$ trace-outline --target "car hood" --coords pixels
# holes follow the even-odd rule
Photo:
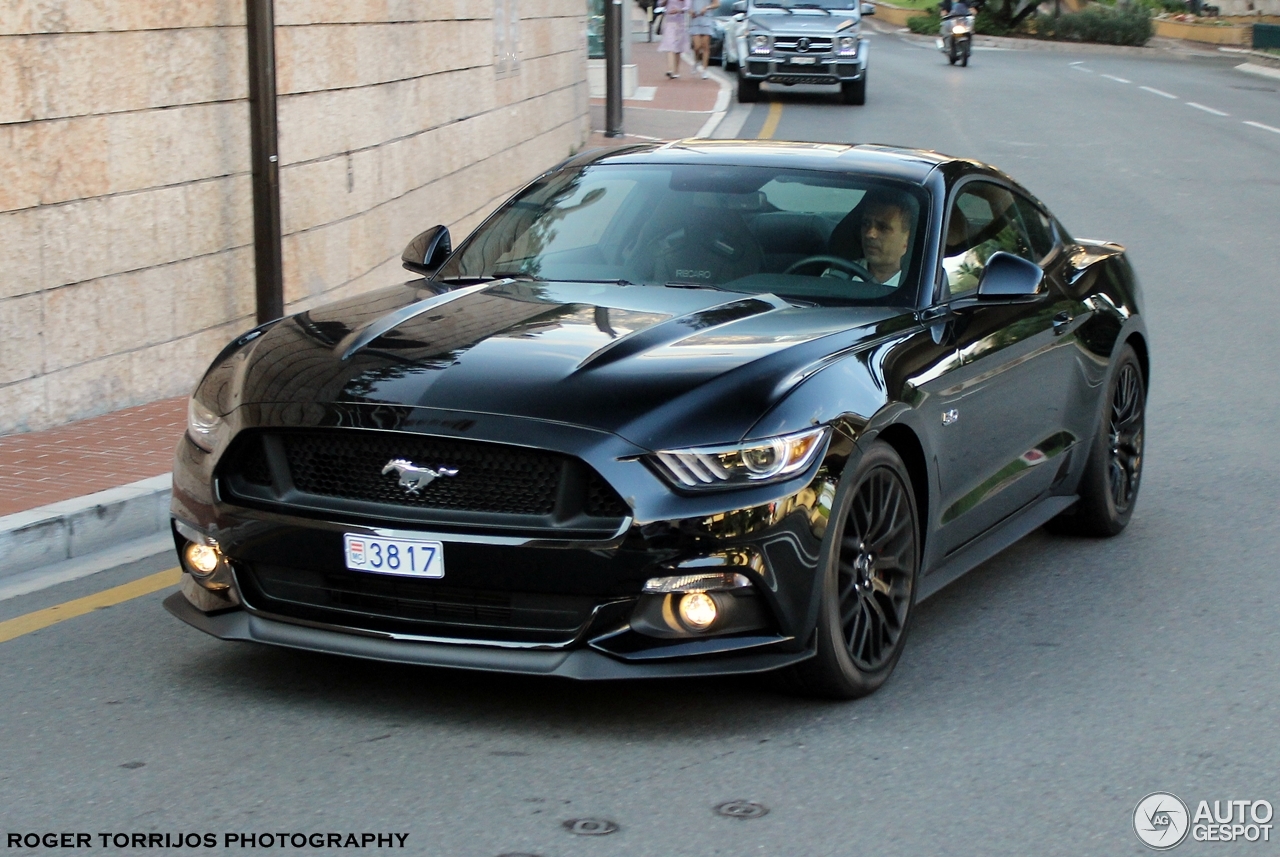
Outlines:
[[[772,295],[749,295],[709,289],[502,281],[447,290],[419,281],[305,312],[274,325],[210,371],[201,387],[214,389],[212,405],[224,414],[241,405],[289,402],[393,405],[509,415],[610,431],[646,449],[658,444],[724,442],[742,438],[757,420],[833,353],[858,346],[905,313],[904,309],[796,306]]]

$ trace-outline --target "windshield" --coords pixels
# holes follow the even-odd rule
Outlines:
[[[918,187],[838,172],[713,165],[600,165],[557,172],[540,179],[487,220],[453,255],[436,278],[454,284],[502,277],[680,287],[709,287],[749,293],[768,293],[822,303],[863,303],[914,304],[919,274],[925,193]]]

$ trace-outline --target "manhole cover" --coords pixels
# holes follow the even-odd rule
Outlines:
[[[762,817],[769,812],[768,808],[756,802],[738,800],[724,803],[715,807],[714,811],[718,814],[729,818],[742,819],[750,819]]]
[[[587,818],[583,819],[571,819],[563,822],[563,826],[573,834],[590,836],[611,834],[619,829],[617,823],[604,819]]]

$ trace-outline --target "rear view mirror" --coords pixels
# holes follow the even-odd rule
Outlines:
[[[868,2],[863,2],[861,5],[861,14],[864,16],[874,16],[875,12],[875,4]]]
[[[978,286],[977,295],[980,301],[1007,298],[1030,298],[1039,292],[1045,274],[1038,265],[1005,251],[997,251],[988,258],[985,268]]]
[[[442,225],[437,225],[421,233],[409,242],[402,255],[402,264],[407,270],[428,276],[434,274],[441,266],[452,252],[451,241],[448,229]]]

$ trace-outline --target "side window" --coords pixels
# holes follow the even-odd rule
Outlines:
[[[1040,262],[1051,253],[1055,245],[1055,240],[1051,222],[1048,217],[1029,200],[1019,194],[1015,194],[1015,199],[1030,241],[1030,245],[1035,255],[1033,261]]]
[[[1043,256],[1035,251],[1013,193],[1001,186],[983,181],[976,181],[965,185],[953,203],[948,221],[943,264],[950,296],[960,295],[977,288],[988,258],[994,253],[1003,250],[1037,263]]]

